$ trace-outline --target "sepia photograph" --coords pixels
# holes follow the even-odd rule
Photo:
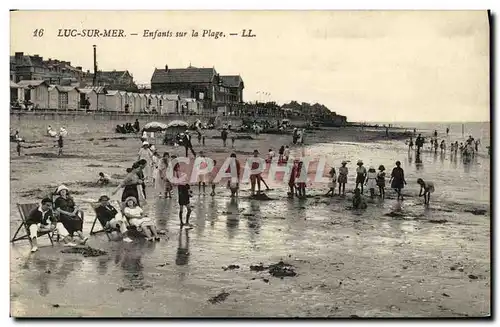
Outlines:
[[[10,316],[14,318],[352,318],[491,318],[491,260],[491,43],[493,15],[489,10],[191,10],[10,10],[10,246]]]

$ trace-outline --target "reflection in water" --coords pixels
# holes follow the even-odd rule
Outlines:
[[[159,198],[156,202],[155,207],[155,211],[156,225],[158,230],[167,230],[167,225],[169,218],[173,201],[171,200],[173,199],[167,199]]]
[[[255,243],[258,236],[256,235],[260,234],[261,223],[260,212],[260,205],[259,201],[251,200],[250,203],[250,213],[254,215],[248,216],[247,220],[247,224],[249,235],[249,239],[252,246],[255,246]]]
[[[195,212],[196,224],[196,236],[198,237],[202,235],[205,228],[206,218],[208,215],[209,211],[207,202],[209,201],[205,198],[204,197],[203,201],[199,201],[195,204],[196,206]]]
[[[216,203],[215,197],[211,197],[211,200],[206,202],[210,202],[208,204],[208,218],[210,222],[210,226],[213,227],[214,227],[218,217],[218,213]]]
[[[144,267],[141,261],[143,256],[145,252],[154,250],[156,243],[144,241],[146,242],[135,243],[129,248],[123,248],[120,256],[121,262],[121,268],[123,269],[124,273],[125,280],[131,285],[142,285],[144,278],[143,269]]]
[[[227,214],[226,223],[226,228],[228,233],[228,237],[229,239],[233,239],[237,232],[239,224],[239,211],[238,202],[236,198],[232,198],[227,202],[226,209]]]
[[[189,230],[187,229],[181,229],[179,233],[178,245],[176,259],[176,265],[180,266],[187,265],[189,261],[189,255],[190,257],[189,248]]]
[[[109,256],[102,256],[98,258],[97,263],[97,269],[96,269],[99,275],[104,275],[107,273],[108,269],[108,264],[111,259],[111,257]]]
[[[68,277],[72,272],[76,270],[75,264],[77,263],[81,264],[82,261],[77,259],[70,260],[61,258],[55,259],[50,259],[37,256],[27,258],[23,267],[23,269],[28,269],[30,274],[34,274],[34,276],[28,279],[38,285],[39,293],[41,296],[45,296],[49,294],[49,281],[52,279],[57,280],[58,287],[64,287]]]
[[[71,273],[79,268],[82,262],[81,260],[74,260],[63,259],[62,264],[57,271],[54,276],[57,278],[57,283],[58,287],[64,287],[66,283],[66,281]]]
[[[418,171],[419,171],[423,169],[423,163],[422,161],[419,153],[418,152],[415,159],[416,169]]]
[[[438,158],[438,154],[435,150],[433,158],[433,162],[436,163]]]
[[[440,154],[440,159],[441,163],[444,163],[445,158],[445,154],[446,153],[442,152]]]
[[[408,165],[411,166],[413,161],[413,151],[409,151],[408,154]]]

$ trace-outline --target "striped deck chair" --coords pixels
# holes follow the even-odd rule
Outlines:
[[[32,240],[29,234],[29,229],[26,223],[26,219],[30,212],[38,207],[38,203],[31,203],[19,204],[18,202],[17,206],[22,220],[21,224],[16,231],[11,241],[13,243],[17,241],[24,240],[29,240],[31,246],[32,244]],[[47,234],[52,246],[53,246],[53,232],[46,230],[48,231],[40,231],[37,233],[37,237],[40,237]],[[19,233],[23,227],[26,235],[18,236]]]

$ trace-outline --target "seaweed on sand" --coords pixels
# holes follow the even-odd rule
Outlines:
[[[211,304],[214,304],[219,303],[225,301],[225,300],[230,294],[226,292],[223,292],[219,294],[218,295],[213,297],[208,300]]]
[[[89,246],[85,247],[74,247],[61,250],[62,253],[79,253],[83,255],[85,257],[95,257],[105,255],[107,254],[107,252],[99,249],[95,249]]]

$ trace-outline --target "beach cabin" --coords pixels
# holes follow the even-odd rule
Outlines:
[[[10,102],[13,103],[22,103],[24,100],[24,88],[12,81],[10,81]]]
[[[95,111],[102,110],[100,111],[106,110],[106,97],[107,89],[103,87],[88,87],[86,88],[82,88],[78,89],[80,93],[80,107],[84,110]]]
[[[130,111],[131,113],[135,113],[140,112],[139,94],[135,93],[130,93],[129,97],[130,103]]]
[[[97,109],[97,94],[95,90],[91,88],[81,88],[79,89],[80,93],[80,105],[82,110],[91,111],[96,111]]]
[[[151,113],[155,111],[158,111],[158,95],[156,94],[149,94],[148,93],[147,98],[146,112]]]
[[[137,106],[136,107],[137,112],[140,113],[144,112],[144,110],[146,107],[146,103],[147,99],[146,98],[146,94],[138,94],[138,101],[139,105]]]
[[[46,81],[42,80],[23,80],[17,83],[20,86],[24,89],[24,100],[29,102],[35,107],[33,108],[45,109],[49,108],[49,96],[48,91],[49,85]]]
[[[200,114],[200,111],[196,99],[192,98],[184,98],[180,100],[181,105],[180,112],[182,114],[186,114],[193,113]]]
[[[68,110],[79,110],[80,95],[80,91],[75,87],[71,86],[50,85],[48,89],[49,95],[49,109]]]
[[[119,91],[120,95],[122,99],[122,106],[120,112],[130,112],[130,105],[127,106],[127,105],[129,102],[129,97],[127,92],[123,91]]]
[[[124,110],[124,104],[123,93],[126,93],[114,90],[111,90],[107,92],[106,97],[106,111],[115,112],[123,112]]]
[[[164,94],[163,96],[162,94],[163,100],[163,104],[161,114],[172,114],[179,113],[179,107],[180,99],[179,95],[175,94]]]

